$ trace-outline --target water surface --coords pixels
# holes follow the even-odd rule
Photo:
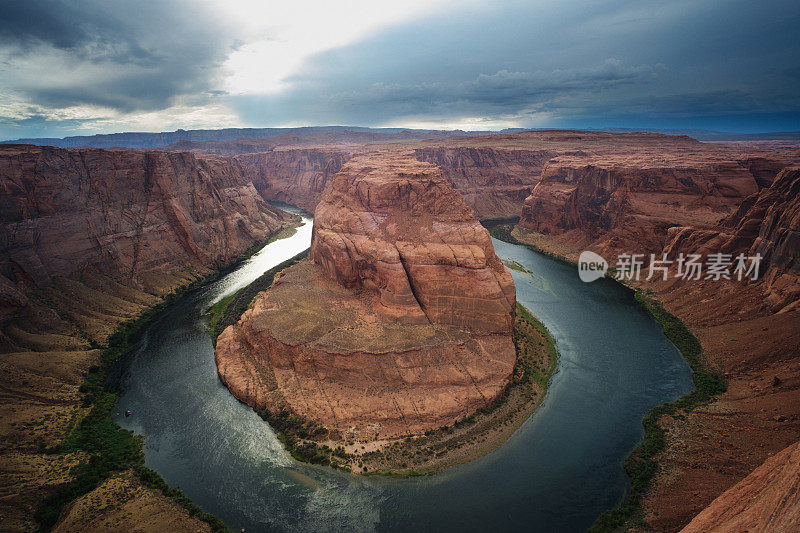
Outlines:
[[[212,347],[202,315],[209,306],[310,245],[311,220],[304,218],[304,224],[293,237],[271,243],[231,274],[182,299],[147,327],[141,340],[118,366],[119,412],[130,409],[134,415],[116,421],[144,436],[146,463],[208,511],[217,515],[233,530],[262,531],[584,531],[603,510],[615,506],[625,494],[628,481],[621,464],[642,436],[641,418],[653,405],[678,398],[692,389],[690,369],[656,323],[635,305],[631,292],[608,280],[582,284],[576,270],[525,248],[494,240],[499,257],[516,261],[532,271],[533,275],[512,271],[519,301],[540,318],[555,336],[562,360],[541,408],[499,449],[473,462],[425,478],[399,479],[367,478],[297,463],[286,454],[271,429],[248,407],[237,401],[217,379]]]

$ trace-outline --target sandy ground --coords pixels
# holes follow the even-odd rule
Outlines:
[[[133,473],[127,472],[108,479],[92,492],[77,500],[63,516],[53,531],[57,533],[65,533],[75,531],[107,532],[118,531],[147,533],[172,532],[204,532],[211,531],[210,526],[190,516],[188,511],[180,507],[157,491],[143,487]]]

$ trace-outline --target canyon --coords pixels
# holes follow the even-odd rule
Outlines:
[[[114,328],[180,287],[237,258],[292,221],[264,200],[284,201],[316,213],[311,259],[286,271],[216,343],[220,376],[237,398],[259,409],[289,409],[346,436],[370,438],[415,434],[447,424],[493,402],[507,385],[513,366],[514,286],[495,254],[488,235],[475,219],[520,218],[514,237],[571,260],[586,248],[612,259],[617,253],[760,253],[764,260],[759,282],[670,280],[639,283],[689,326],[703,344],[705,358],[728,377],[728,392],[704,406],[661,421],[667,437],[656,480],[643,499],[644,520],[656,530],[677,531],[709,505],[697,524],[721,523],[732,498],[721,493],[778,495],[792,487],[756,468],[767,460],[769,471],[788,467],[794,452],[780,452],[800,439],[800,349],[798,169],[800,151],[793,145],[757,143],[704,144],[687,137],[640,133],[548,131],[473,136],[362,132],[356,133],[282,131],[270,136],[149,139],[159,150],[62,149],[17,145],[0,146],[2,238],[0,249],[0,306],[4,443],[1,514],[19,529],[29,529],[37,495],[63,483],[79,457],[44,455],[39,451],[60,441],[80,403],[79,385]],[[134,479],[116,478],[97,490],[145,501],[161,516],[182,517],[183,528],[207,528],[169,500],[144,492]],[[747,516],[764,517],[764,507],[747,510]]]
[[[649,139],[631,140],[630,144],[600,142],[590,150],[583,150],[578,154],[562,154],[549,160],[523,206],[519,226],[534,232],[550,236],[553,241],[567,243],[574,248],[587,247],[612,256],[622,252],[659,252],[671,227],[690,226],[697,228],[713,228],[736,209],[749,196],[768,186],[781,169],[797,160],[797,151],[741,153],[726,148],[710,147],[687,138],[672,138],[652,144]]]
[[[668,310],[683,320],[700,340],[709,363],[722,371],[728,380],[728,390],[713,402],[659,422],[667,438],[655,481],[643,499],[644,519],[651,528],[661,531],[677,531],[708,505],[712,504],[688,530],[702,530],[706,527],[751,527],[760,530],[785,518],[781,530],[790,530],[789,523],[797,525],[797,518],[784,503],[797,496],[797,486],[763,475],[764,470],[791,469],[791,453],[778,453],[800,437],[800,382],[796,381],[800,365],[797,326],[800,321],[800,250],[797,239],[800,234],[800,189],[795,152],[786,152],[776,162],[788,165],[776,172],[776,166],[759,164],[759,175],[732,181],[735,186],[724,190],[712,183],[702,198],[702,212],[716,216],[706,218],[677,207],[673,212],[642,209],[640,178],[610,172],[584,167],[578,174],[560,173],[544,188],[547,173],[528,199],[515,237],[550,252],[575,260],[583,247],[613,258],[616,252],[653,254],[675,258],[680,254],[761,254],[761,277],[754,282],[725,279],[684,280],[679,278],[631,281],[634,286],[653,291]],[[671,192],[683,206],[692,204],[693,191],[679,188]],[[735,484],[764,462],[768,462],[728,495],[712,503],[719,494]],[[588,210],[574,207],[582,205],[599,207],[593,218],[584,217]],[[542,198],[555,196],[558,187],[566,194],[548,205]],[[746,510],[743,500],[734,501],[733,493],[753,503]],[[732,517],[741,511],[741,523]]]
[[[410,154],[386,151],[354,157],[334,176],[317,206],[309,261],[287,269],[266,292],[257,297],[238,323],[227,328],[217,340],[216,358],[220,376],[236,397],[257,409],[266,409],[274,414],[286,409],[350,439],[370,440],[425,433],[492,405],[509,382],[516,357],[511,335],[515,309],[514,285],[510,275],[495,254],[488,234],[436,166],[415,160]]]
[[[261,243],[293,220],[264,201],[236,162],[214,156],[133,150],[65,149],[16,145],[0,146],[1,231],[0,264],[0,350],[3,442],[0,464],[0,509],[5,529],[34,530],[33,513],[41,496],[68,481],[70,469],[81,461],[80,454],[45,454],[41,451],[59,443],[76,419],[84,414],[79,388],[89,368],[100,363],[101,348],[120,323],[135,317],[181,286],[199,279],[238,258],[250,248]],[[135,476],[124,474],[97,488],[97,494],[119,498],[102,516],[132,526],[141,507],[155,522],[192,530],[208,528],[169,499],[144,488]],[[66,520],[81,523],[80,508]]]
[[[617,250],[623,243],[647,239],[656,249],[671,225],[712,226],[739,206],[744,198],[768,185],[781,169],[797,160],[800,149],[777,150],[754,145],[701,143],[689,137],[642,133],[614,133],[575,131],[543,131],[468,137],[459,135],[419,139],[409,134],[321,133],[220,142],[214,141],[177,143],[163,149],[229,155],[240,162],[264,198],[295,204],[312,213],[332,175],[349,159],[368,150],[409,149],[416,159],[437,165],[480,219],[522,217],[521,225],[539,233],[564,234],[563,241],[576,240],[588,243],[601,240],[608,250]]]

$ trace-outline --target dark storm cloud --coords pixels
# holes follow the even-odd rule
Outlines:
[[[2,3],[2,18],[0,18],[0,43],[18,48],[17,53],[24,53],[43,44],[48,44],[55,48],[69,51],[79,55],[96,58],[103,57],[126,61],[137,59],[147,59],[151,56],[135,41],[135,28],[123,22],[117,17],[108,13],[107,8],[114,8],[113,4],[87,1],[67,4],[57,1],[38,0],[40,1],[10,1]]]
[[[303,106],[306,113],[316,111],[322,121],[325,114],[334,110],[339,113],[366,114],[359,120],[389,120],[404,115],[457,116],[465,111],[490,116],[497,113],[512,113],[531,105],[542,105],[560,100],[568,93],[593,94],[611,88],[654,79],[660,67],[645,65],[628,66],[615,59],[609,59],[598,65],[584,68],[558,69],[552,71],[516,72],[501,70],[491,74],[479,74],[473,79],[462,81],[444,81],[405,83],[398,81],[390,83],[376,82],[357,90],[328,91],[313,83],[298,82],[290,94],[276,99],[281,103],[274,106],[293,110]],[[257,108],[266,104],[264,98],[254,96],[252,105]]]
[[[30,65],[29,76],[21,76],[16,80],[7,80],[12,89],[40,106],[63,107],[83,104],[104,106],[126,111],[164,109],[179,95],[201,95],[210,88],[217,74],[216,67],[227,57],[232,41],[227,28],[221,28],[197,6],[189,6],[183,2],[96,0],[81,0],[66,2],[28,0],[24,2],[3,2],[0,20],[0,43],[7,62]]]
[[[592,127],[722,127],[735,130],[800,129],[800,38],[800,3],[795,0],[752,2],[748,0],[565,0],[465,2],[456,9],[442,10],[375,32],[354,43],[316,54],[286,81],[286,89],[278,93],[233,95],[224,92],[220,66],[232,50],[254,36],[242,36],[189,0],[179,2],[99,0],[0,2],[0,134],[11,136],[67,131],[77,121],[70,113],[61,121],[62,110],[77,105],[110,107],[134,117],[142,111],[168,112],[176,104],[204,113],[211,102],[230,107],[245,125],[450,123],[485,120],[498,125]],[[96,124],[86,119],[77,123],[92,129]]]
[[[561,125],[580,120],[584,126],[602,127],[622,119],[648,117],[655,128],[666,119],[740,114],[743,127],[771,127],[761,120],[770,113],[800,111],[800,94],[795,74],[800,65],[800,41],[795,37],[800,17],[800,2],[783,0],[760,3],[739,0],[601,1],[582,0],[553,2],[506,2],[483,8],[474,7],[402,25],[359,42],[312,58],[291,80],[291,92],[263,97],[246,96],[234,99],[235,106],[254,123],[292,121],[371,124],[401,120],[458,121],[462,116],[514,120],[523,125]],[[745,124],[750,114],[753,124]]]

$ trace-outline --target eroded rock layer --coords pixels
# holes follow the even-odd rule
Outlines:
[[[558,154],[554,151],[541,149],[497,149],[489,147],[442,147],[432,146],[414,150],[417,159],[438,165],[444,174],[463,197],[478,219],[519,217],[524,200],[528,197],[532,188],[539,182],[542,169],[547,161]]]
[[[520,227],[550,236],[553,241],[580,248],[588,247],[606,254],[660,252],[670,227],[691,226],[702,229],[714,229],[749,196],[768,186],[781,169],[800,160],[800,153],[794,150],[776,151],[743,151],[726,146],[704,144],[685,137],[673,137],[654,134],[610,134],[579,132],[571,140],[564,131],[532,136],[527,144],[548,149],[557,155],[544,164],[540,179],[534,186],[522,209]]]
[[[586,156],[559,156],[549,162],[526,204],[520,227],[513,231],[517,238],[575,260],[582,249],[598,251],[613,263],[618,252],[666,254],[674,261],[680,253],[699,254],[704,262],[711,253],[762,255],[761,276],[758,281],[715,279],[684,280],[677,277],[674,264],[668,280],[634,282],[652,291],[668,310],[685,322],[703,345],[703,358],[727,377],[727,391],[705,406],[675,417],[663,417],[659,422],[665,433],[665,449],[657,457],[661,463],[654,482],[642,499],[645,519],[652,530],[677,532],[724,491],[735,485],[773,454],[797,441],[800,428],[800,338],[796,324],[800,323],[800,251],[798,245],[799,152],[791,149],[757,154],[738,154],[729,147],[689,145],[639,148],[620,145],[617,154],[603,148],[585,149]],[[700,530],[771,530],[757,524],[772,524],[764,513],[776,512],[781,521],[787,517],[780,501],[793,501],[796,495],[785,482],[748,492],[741,506],[714,503],[702,517]],[[741,513],[741,524],[734,516]]]
[[[220,158],[177,153],[93,149],[67,150],[43,147],[5,145],[0,148],[0,353],[0,435],[0,515],[4,530],[35,531],[34,514],[44,496],[64,487],[74,476],[74,466],[89,458],[43,452],[57,447],[72,430],[81,412],[82,385],[91,366],[101,364],[101,347],[119,324],[135,317],[177,287],[235,259],[251,246],[265,241],[269,234],[282,226],[284,216],[266,204],[236,162]],[[132,470],[112,477],[71,505],[62,516],[55,530],[94,530],[111,522],[120,530],[206,531],[210,529],[171,499],[145,487]]]
[[[697,533],[713,531],[760,531],[787,532],[800,530],[800,441],[788,447],[768,460],[740,482],[717,498],[682,530],[682,533]]]
[[[632,253],[658,251],[662,245],[668,228],[677,224],[711,227],[735,209],[743,199],[759,190],[759,180],[744,166],[735,161],[721,161],[706,155],[693,158],[669,154],[656,157],[649,152],[626,157],[612,157],[560,156],[548,162],[542,173],[542,178],[525,202],[520,223],[522,227],[544,234],[567,234],[578,240],[593,244],[603,251]]]
[[[49,293],[45,307],[56,307],[63,316],[76,306],[94,307],[100,315],[107,308],[113,314],[127,315],[131,301],[135,307],[221,265],[226,264],[255,244],[262,243],[283,224],[284,215],[267,204],[236,162],[225,158],[182,153],[90,149],[76,150],[10,145],[0,149],[0,317],[20,316],[20,327],[26,330],[53,322],[39,304],[32,309],[28,294],[33,288]],[[96,328],[90,320],[79,324],[90,336]]]
[[[420,433],[444,425],[490,404],[502,393],[513,371],[515,352],[511,336],[515,304],[513,280],[494,252],[489,235],[436,167],[415,160],[409,153],[382,153],[351,159],[332,180],[316,210],[310,260],[288,270],[268,290],[260,294],[238,323],[226,329],[217,340],[216,359],[221,378],[237,397],[254,407],[275,411],[288,407],[302,416],[361,439]]]
[[[480,332],[509,334],[512,328],[515,297],[513,281],[494,251],[488,232],[476,222],[470,209],[437,168],[429,164],[409,160],[405,155],[364,155],[349,162],[340,174],[336,175],[323,201],[317,208],[310,256],[329,276],[345,286],[376,291],[379,295],[380,309],[388,316],[407,322],[456,325]]]
[[[664,252],[673,258],[682,253],[697,253],[703,255],[720,252],[733,255],[744,254],[749,257],[757,255],[761,256],[760,272],[764,273],[762,283],[770,310],[778,312],[800,307],[800,167],[788,167],[781,171],[769,187],[745,199],[739,208],[722,222],[716,230],[700,229],[689,226],[670,228]]]
[[[339,171],[350,156],[348,152],[342,150],[323,148],[309,148],[307,149],[288,149],[257,153],[249,153],[236,156],[248,176],[253,182],[256,188],[265,199],[287,202],[313,213],[330,178]]]
[[[0,148],[0,189],[2,193],[3,266],[19,287],[31,288],[49,283],[54,276],[69,276],[91,264],[121,277],[135,280],[145,286],[158,283],[147,279],[152,275],[183,270],[189,264],[208,267],[228,262],[253,244],[261,242],[280,226],[281,215],[264,201],[236,163],[228,159],[194,154],[100,149],[68,150],[43,147],[16,147]]]

